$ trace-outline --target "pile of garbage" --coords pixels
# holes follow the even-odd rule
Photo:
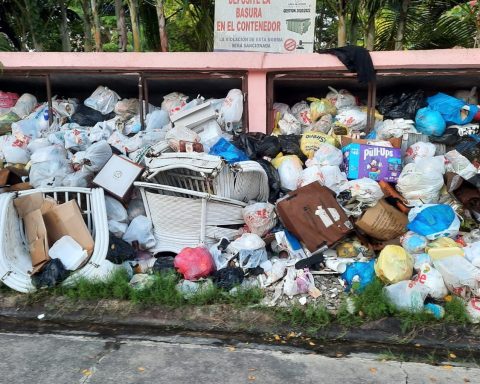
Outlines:
[[[377,277],[385,284],[385,294],[399,310],[433,311],[436,317],[442,317],[442,304],[451,294],[462,299],[473,321],[480,321],[480,247],[479,108],[475,90],[426,97],[423,91],[386,95],[378,100],[373,120],[368,118],[369,112],[350,91],[332,89],[322,98],[309,98],[292,105],[274,103],[275,125],[272,134],[242,132],[243,93],[233,88],[224,99],[193,99],[177,92],[165,96],[161,107],[147,105],[144,124],[138,99],[121,99],[116,92],[100,86],[85,100],[53,98],[51,109],[28,94],[0,93],[0,154],[4,162],[3,192],[22,191],[13,201],[21,220],[33,212],[46,224],[42,233],[27,226],[28,220],[23,221],[33,266],[29,271],[36,287],[51,286],[65,279],[68,274],[85,266],[98,240],[87,236],[90,226],[75,231],[54,229],[47,216],[64,204],[75,205],[75,200],[49,203],[47,188],[102,188],[105,192],[104,207],[109,236],[104,262],[129,270],[132,286],[141,289],[152,281],[152,272],[174,270],[183,277],[177,287],[186,298],[213,285],[234,294],[237,290],[255,287],[265,290],[264,305],[285,306],[294,303],[322,302],[335,311],[340,303],[342,292],[359,293]],[[40,238],[43,252],[39,265],[35,252]],[[33,199],[29,188],[39,189],[40,200]],[[86,213],[71,206],[77,218]],[[19,204],[26,196],[36,204]],[[57,273],[56,279],[41,278],[47,274]],[[255,178],[241,179],[250,170]]]

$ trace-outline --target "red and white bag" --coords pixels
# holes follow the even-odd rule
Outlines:
[[[268,233],[277,223],[277,219],[274,205],[267,203],[256,203],[243,208],[243,216],[246,224],[250,232],[259,235],[257,236],[262,236]]]

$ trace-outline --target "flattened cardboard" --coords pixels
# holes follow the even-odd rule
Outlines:
[[[46,227],[44,222],[42,213],[40,209],[36,209],[25,215],[24,220],[25,232],[32,261],[32,266],[33,268],[31,273],[34,274],[41,270],[44,264],[50,260],[48,253],[49,248]]]
[[[72,200],[54,207],[47,211],[43,216],[47,230],[48,239],[50,246],[62,237],[67,235],[71,237],[86,250],[89,256],[93,253],[94,245],[94,241],[84,221],[83,217],[76,201]]]
[[[39,192],[37,193],[31,194],[23,196],[16,198],[13,202],[18,214],[21,218],[25,218],[27,214],[35,210],[40,209],[44,201],[43,195]]]
[[[406,232],[406,226],[408,222],[408,219],[406,215],[390,205],[383,198],[373,207],[367,209],[363,215],[355,224],[357,228],[358,228],[373,238],[379,240],[391,240],[396,238]]]
[[[20,217],[23,218],[29,213],[35,210],[40,209],[43,214],[49,210],[53,207],[57,205],[56,201],[52,198],[48,197],[44,198],[40,192],[31,194],[19,197],[14,200],[14,205]]]

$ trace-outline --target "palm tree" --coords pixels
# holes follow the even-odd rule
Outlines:
[[[138,52],[141,51],[140,31],[139,24],[139,17],[138,13],[139,5],[139,0],[127,0],[128,5],[129,9],[132,28],[133,41],[134,51]]]

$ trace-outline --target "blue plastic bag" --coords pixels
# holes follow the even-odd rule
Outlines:
[[[427,107],[418,110],[416,116],[415,120],[415,124],[417,131],[426,135],[442,136],[446,129],[446,124],[444,119],[440,112],[431,109]]]
[[[362,292],[374,279],[375,277],[374,262],[374,258],[368,262],[355,262],[349,265],[346,270],[340,277],[345,281],[347,285],[345,290],[348,292],[352,289],[352,285],[357,282],[354,280],[355,276],[358,276],[358,280],[359,287],[354,290],[358,292]]]
[[[427,204],[421,207],[417,207],[411,210],[408,216],[410,221],[407,225],[408,229],[416,233],[427,237],[427,239],[432,240],[442,237],[455,235],[459,231],[460,222],[451,206],[444,204]]]
[[[457,124],[461,125],[466,124],[471,122],[478,111],[477,105],[472,104],[466,104],[463,100],[447,95],[443,93],[439,93],[435,95],[428,98],[427,99],[430,109],[437,111],[442,115],[447,125]],[[462,119],[461,113],[461,109],[466,105],[468,105],[470,108],[466,117]]]
[[[245,153],[223,138],[220,138],[215,145],[211,147],[209,154],[219,156],[225,159],[229,163],[234,163],[242,161],[246,161],[250,159],[248,157]]]

